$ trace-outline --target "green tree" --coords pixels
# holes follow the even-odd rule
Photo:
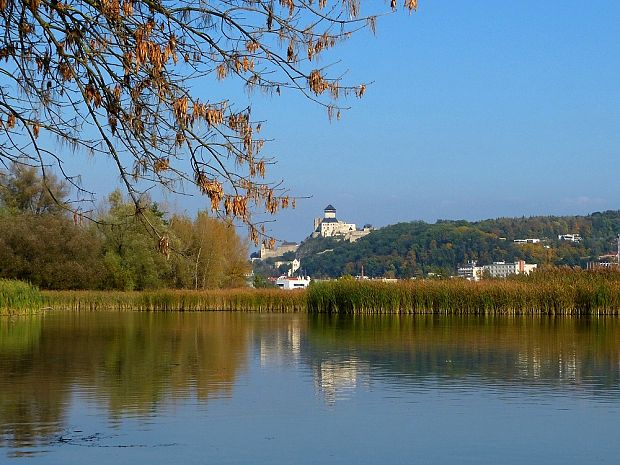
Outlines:
[[[12,162],[8,171],[0,171],[0,201],[4,209],[13,213],[29,213],[33,214],[56,213],[66,209],[66,202],[69,191],[65,183],[58,180],[55,175],[48,173],[44,176],[40,175],[40,169],[17,162]]]
[[[164,287],[172,281],[172,267],[165,254],[160,253],[153,237],[148,228],[155,228],[160,231],[166,231],[167,226],[157,207],[150,203],[148,199],[143,199],[141,206],[141,215],[136,215],[133,203],[123,198],[121,192],[117,190],[110,194],[108,198],[107,208],[99,217],[100,224],[99,228],[104,238],[103,247],[104,261],[108,274],[104,287],[127,290],[140,290]]]

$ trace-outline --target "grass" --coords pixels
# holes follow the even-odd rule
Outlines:
[[[89,311],[104,310],[172,311],[247,311],[270,312],[297,312],[306,310],[305,292],[301,291],[288,292],[277,289],[246,289],[213,290],[203,291],[177,290],[166,290],[131,292],[109,291],[47,291],[43,293],[46,305],[52,308]]]
[[[528,277],[515,277],[511,279],[486,280],[474,283],[458,279],[445,280],[401,281],[397,283],[345,280],[316,283],[308,290],[308,307],[311,312],[346,313],[402,313],[471,314],[616,315],[620,315],[620,273],[616,271],[595,271],[551,270],[535,273]]]
[[[348,279],[314,283],[305,291],[285,291],[278,289],[238,289],[199,291],[165,290],[134,292],[100,291],[39,291],[30,285],[15,281],[0,280],[0,313],[14,313],[44,308],[90,311],[105,310],[172,311],[238,311],[378,314],[389,313],[450,314],[484,314],[593,315],[620,315],[620,272],[611,270],[591,271],[559,270],[540,270],[530,276],[518,276],[508,279],[485,280],[475,283],[459,279],[439,280],[414,280],[389,283]]]
[[[13,280],[0,279],[0,315],[26,313],[43,308],[43,297],[37,288],[25,282]]]

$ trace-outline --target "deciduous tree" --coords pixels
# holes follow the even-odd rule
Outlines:
[[[272,158],[262,152],[265,140],[260,136],[261,122],[254,119],[250,108],[241,108],[233,101],[196,91],[212,80],[232,79],[238,84],[272,94],[293,90],[325,106],[330,115],[339,116],[338,98],[349,94],[361,97],[367,87],[360,83],[344,83],[338,75],[330,77],[325,66],[317,65],[317,57],[363,28],[375,29],[376,15],[362,15],[360,0],[45,0],[0,0],[0,81],[0,157],[6,160],[18,160],[47,169],[53,164],[79,192],[88,192],[66,169],[67,150],[58,150],[58,142],[71,149],[111,158],[139,213],[140,197],[154,183],[178,193],[190,184],[208,198],[211,209],[249,223],[251,238],[258,242],[261,232],[249,214],[259,208],[271,213],[295,203],[279,185],[270,183],[265,173]],[[404,7],[411,11],[417,7],[417,0],[404,0]],[[390,8],[397,9],[397,0],[390,0]]]

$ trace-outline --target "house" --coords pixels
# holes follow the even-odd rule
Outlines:
[[[296,277],[280,276],[276,281],[276,287],[287,290],[303,289],[309,286],[310,281],[310,277]]]

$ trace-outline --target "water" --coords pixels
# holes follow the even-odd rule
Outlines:
[[[34,318],[0,318],[0,463],[17,464],[300,464],[550,464],[619,463],[620,457],[620,319],[432,317],[426,316],[341,317],[231,313],[82,313],[58,312]]]

